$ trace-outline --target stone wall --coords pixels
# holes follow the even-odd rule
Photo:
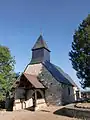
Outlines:
[[[47,87],[46,92],[45,90],[45,95],[46,101],[48,104],[59,105],[65,104],[69,103],[74,102],[75,98],[74,100],[74,91],[72,86],[66,85],[61,83],[57,81],[47,69],[43,66],[42,71],[39,75],[38,77],[40,81],[43,85]]]
[[[43,65],[42,71],[39,75],[38,77],[40,81],[43,85],[47,87],[46,91],[45,89],[45,94],[46,102],[49,104],[57,105],[61,105],[62,103],[62,90],[61,83],[60,83],[57,81],[56,80],[44,66]]]
[[[63,104],[71,103],[75,101],[74,92],[74,90],[72,86],[70,86],[63,84],[62,87],[62,100]]]
[[[25,73],[34,75],[38,76],[41,83],[47,87],[47,90],[45,92],[45,97],[48,104],[54,104],[59,105],[69,103],[76,101],[75,100],[74,90],[72,86],[69,86],[61,83],[57,81],[47,69],[40,63],[41,64],[38,64],[28,65],[25,71]],[[70,93],[69,95],[68,89],[70,89]]]

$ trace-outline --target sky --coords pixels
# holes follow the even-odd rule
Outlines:
[[[48,46],[51,51],[51,62],[61,67],[65,72],[69,74],[74,81],[79,85],[79,81],[76,76],[76,72],[74,71],[72,67],[71,62],[69,59],[69,55],[68,54],[71,49],[71,44],[73,40],[73,35],[75,31],[78,27],[84,18],[85,19],[90,12],[90,0],[0,0],[0,44],[6,46],[10,49],[12,56],[15,56],[16,63],[15,66],[15,72],[23,72],[27,64],[30,62],[32,55],[31,49],[35,43],[40,34],[42,33],[44,39],[48,45]]]

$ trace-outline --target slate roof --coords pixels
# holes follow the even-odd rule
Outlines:
[[[45,88],[39,81],[36,76],[24,73],[23,74],[32,85],[36,88]]]
[[[65,73],[62,69],[56,66],[48,61],[42,62],[44,63],[40,62],[42,61],[38,59],[39,60],[35,59],[33,60],[31,60],[30,64],[43,63],[41,64],[43,64],[52,75],[56,80],[62,83],[67,84],[72,86],[76,86],[77,88],[77,86],[69,75]],[[50,53],[50,51],[46,43],[43,39],[42,35],[40,35],[35,44],[33,48],[32,47],[32,51],[35,50],[42,48],[44,48],[48,50]]]
[[[50,51],[46,43],[43,39],[42,35],[40,35],[35,44],[33,48],[32,47],[32,51],[37,49],[44,48],[48,50],[50,53]]]
[[[43,83],[39,82],[39,79],[38,81],[37,76],[29,74],[28,74],[24,72],[23,74],[22,72],[22,75],[18,77],[18,78],[14,83],[12,87],[13,88],[19,87],[21,77],[24,75],[25,78],[36,88],[43,88],[41,89],[46,88],[41,84]]]
[[[51,63],[47,61],[46,61],[44,62],[43,63],[43,64],[52,75],[55,79],[61,83],[62,83],[73,86],[73,84],[67,79],[69,78],[65,78],[67,77],[63,74],[61,73],[63,72],[61,72],[55,67],[56,66]]]
[[[56,66],[55,66],[60,72],[61,74],[62,72],[63,76],[69,80],[73,86],[78,87],[69,75],[63,71],[60,67]]]

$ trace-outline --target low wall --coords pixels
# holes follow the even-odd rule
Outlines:
[[[41,104],[45,103],[45,99],[37,99],[36,104],[39,105],[37,104]]]
[[[13,110],[19,110],[31,107],[32,105],[33,107],[33,102],[32,98],[28,100],[21,103],[19,99],[17,101],[16,99],[13,107]]]
[[[21,103],[19,99],[17,101],[16,99],[14,105],[13,110],[19,110],[32,107],[33,106],[33,102],[32,98],[28,100]],[[47,106],[44,99],[37,99],[36,104],[35,110],[39,110],[42,109]]]
[[[46,107],[47,106],[45,100],[46,99],[37,99],[36,104],[36,106],[35,110],[40,110]]]
[[[90,120],[90,110],[79,108],[81,109],[72,108],[74,109],[69,108],[65,108],[66,115],[71,117],[82,118],[82,119],[89,118]]]
[[[71,106],[69,107],[65,107],[61,109],[54,112],[54,114],[56,114],[66,116],[78,118],[83,119],[90,120],[90,110],[89,109],[77,108],[76,109],[73,105],[71,108]]]

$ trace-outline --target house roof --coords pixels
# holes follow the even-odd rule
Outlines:
[[[24,73],[23,74],[32,85],[36,88],[46,88],[38,81],[37,76],[32,75]]]
[[[33,48],[32,47],[32,51],[37,49],[44,48],[48,50],[50,53],[50,51],[47,45],[42,36],[43,35],[40,35],[35,44]]]
[[[43,64],[52,75],[56,80],[62,83],[73,86],[73,84],[69,81],[67,77],[63,76],[65,75],[61,73],[63,72],[61,72],[55,67],[56,66],[51,63],[47,61],[46,61],[44,62],[43,63]]]

